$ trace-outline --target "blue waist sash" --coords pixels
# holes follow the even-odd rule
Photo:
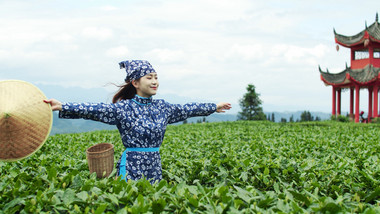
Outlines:
[[[122,177],[122,179],[127,180],[126,177],[126,152],[157,152],[159,151],[159,147],[147,148],[138,148],[134,147],[136,148],[126,148],[121,157],[121,161],[119,167],[119,175],[123,176]]]
[[[130,151],[139,152],[155,152],[159,151],[159,147],[147,148],[139,148],[135,147],[137,148],[126,148],[125,152],[126,151]]]

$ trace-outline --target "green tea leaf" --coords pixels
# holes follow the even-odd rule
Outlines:
[[[252,194],[249,192],[239,187],[235,186],[234,187],[237,191],[237,196],[242,199],[247,203],[251,203],[250,202],[252,198]]]
[[[82,180],[79,174],[75,175],[75,176],[70,187],[73,188],[80,188],[83,184]]]
[[[107,204],[100,204],[97,208],[94,213],[97,214],[101,214],[106,210],[107,206]]]
[[[259,201],[258,206],[261,208],[267,208],[271,206],[271,204],[274,200],[275,199],[269,197],[263,200]]]
[[[266,167],[264,171],[264,175],[269,175],[269,169]]]
[[[106,198],[110,199],[111,202],[117,205],[119,205],[119,201],[118,200],[114,195],[110,194],[105,194]]]
[[[289,191],[293,196],[295,198],[298,200],[299,200],[305,203],[306,206],[310,206],[310,202],[308,198],[306,197],[308,196],[306,196],[294,191]]]
[[[190,204],[196,208],[198,208],[199,204],[199,200],[196,195],[192,195],[194,196],[190,196],[188,199]]]
[[[54,166],[52,167],[48,170],[48,179],[51,180],[56,178],[57,176],[57,171],[55,167]]]
[[[75,192],[71,189],[66,189],[62,197],[62,199],[63,203],[67,206],[71,204],[73,201],[74,203],[75,197]]]
[[[320,210],[325,213],[327,212],[332,213],[338,213],[341,209],[341,207],[336,204],[332,202],[328,203]]]
[[[17,205],[21,204],[25,204],[25,202],[24,198],[15,198],[15,199],[5,205],[3,209],[5,211],[7,211],[12,208],[16,206]]]
[[[162,198],[160,199],[156,200],[158,201],[153,201],[152,203],[152,207],[153,213],[161,213],[164,209],[166,205],[166,201]]]
[[[86,201],[88,198],[89,197],[87,192],[86,191],[82,191],[82,192],[76,194],[77,197],[83,201]]]
[[[365,200],[366,203],[369,203],[373,201],[377,198],[380,197],[380,187],[378,187],[368,195]]]

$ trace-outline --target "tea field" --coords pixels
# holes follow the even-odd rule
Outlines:
[[[353,124],[333,122],[293,123],[279,124],[281,123],[237,121],[231,122],[196,124],[188,124],[168,127],[163,145],[160,150],[163,167],[163,181],[152,185],[146,180],[132,181],[126,182],[115,179],[115,170],[109,178],[99,179],[93,174],[89,173],[85,150],[92,145],[103,142],[109,142],[115,144],[115,164],[123,150],[118,131],[102,131],[74,134],[52,135],[42,148],[33,156],[17,162],[0,162],[0,213],[348,213],[380,213],[380,126],[375,124]]]

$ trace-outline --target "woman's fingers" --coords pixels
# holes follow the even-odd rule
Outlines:
[[[46,100],[42,100],[46,103],[50,104],[53,111],[62,110],[62,103],[60,101],[53,99],[44,99]]]
[[[222,102],[223,103],[218,103],[217,106],[217,112],[219,113],[226,112],[223,110],[228,110],[232,108],[230,103],[226,103]]]

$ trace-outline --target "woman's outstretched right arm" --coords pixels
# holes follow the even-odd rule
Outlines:
[[[65,102],[61,103],[60,101],[53,99],[44,100],[45,103],[49,103],[51,106],[53,111],[59,111],[59,118],[72,119],[79,119],[79,118],[92,120],[114,125],[118,123],[122,117],[121,112],[123,112],[123,108],[124,104],[120,104],[90,103],[67,103]]]

